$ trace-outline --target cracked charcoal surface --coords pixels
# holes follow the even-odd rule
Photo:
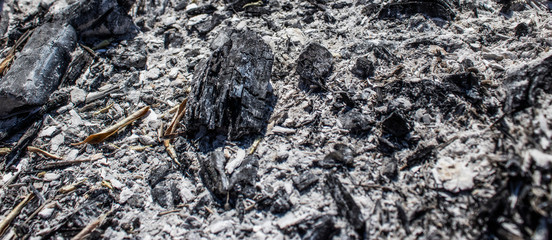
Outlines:
[[[29,202],[0,238],[70,239],[99,216],[113,210],[88,238],[96,239],[545,239],[551,235],[552,105],[551,72],[552,1],[542,0],[419,0],[339,1],[319,0],[231,0],[219,1],[197,0],[98,0],[86,1],[21,0],[1,1],[0,52],[2,60],[21,34],[44,26],[69,23],[76,31],[76,48],[68,52],[67,69],[45,105],[30,114],[18,109],[0,117],[0,153],[11,147],[11,153],[0,157],[14,164],[0,171],[0,215],[5,216],[31,191],[41,194]],[[77,146],[71,145],[149,105],[149,113],[101,143]],[[174,109],[187,99],[187,109],[173,136],[162,136],[174,116]],[[58,160],[26,150],[27,143],[63,158]],[[13,71],[29,44],[20,45],[9,70]],[[43,167],[60,161],[93,160],[61,167]],[[178,163],[168,153],[164,141],[169,139],[176,152]],[[34,217],[32,215],[41,205],[41,197],[48,202]],[[0,78],[0,89],[8,76]]]
[[[273,60],[273,55],[268,45],[255,33],[251,31],[234,31],[230,33],[229,40],[216,50],[208,60],[201,63],[194,72],[194,81],[184,120],[187,132],[192,136],[202,129],[213,132],[226,134],[229,139],[237,139],[245,135],[260,134],[266,125],[267,118],[269,114],[269,104],[271,92],[269,87]]]
[[[0,90],[0,116],[5,115],[15,109],[27,107],[39,106],[45,103],[48,99],[51,93],[55,91],[60,83],[62,77],[71,59],[70,54],[75,47],[76,36],[75,31],[71,26],[64,26],[57,24],[46,24],[39,28],[32,34],[25,47],[19,54],[11,67],[1,81]]]

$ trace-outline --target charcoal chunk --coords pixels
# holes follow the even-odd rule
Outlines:
[[[358,77],[358,78],[365,79],[373,75],[375,67],[373,62],[369,60],[365,57],[362,57],[358,58],[355,64],[355,65],[351,71],[354,75]]]
[[[473,103],[477,103],[483,101],[480,92],[480,81],[479,77],[475,74],[471,72],[463,72],[465,73],[452,74],[445,77],[445,81],[453,84],[459,88],[459,93]]]
[[[283,188],[281,188],[277,190],[276,194],[275,199],[272,203],[270,208],[270,212],[276,214],[281,214],[285,213],[291,209],[292,205],[287,194]]]
[[[80,1],[72,5],[61,14],[55,17],[59,20],[67,22],[75,28],[79,36],[79,39],[90,45],[94,45],[98,40],[105,39],[112,37],[132,37],[137,34],[139,29],[134,23],[132,17],[127,14],[134,1],[100,0],[91,0],[89,1]]]
[[[296,72],[300,77],[300,84],[304,86],[308,86],[312,88],[317,89],[325,88],[325,82],[331,73],[333,66],[333,59],[332,55],[326,48],[319,44],[315,43],[311,43],[302,52],[297,60],[296,67]]]
[[[339,214],[343,217],[345,217],[354,229],[360,232],[364,231],[365,226],[363,218],[361,213],[360,208],[338,178],[334,174],[330,174],[326,176],[326,180],[325,182],[331,195],[336,203]]]
[[[308,231],[303,238],[307,240],[321,240],[332,239],[333,236],[338,233],[338,229],[336,227],[332,216],[324,215],[325,216],[318,217],[314,223],[309,224]]]
[[[379,19],[401,19],[407,17],[407,18],[416,14],[420,13],[432,18],[440,18],[444,20],[452,20],[455,18],[455,14],[452,8],[448,2],[444,0],[416,0],[418,1],[413,1],[393,2],[386,5],[381,9],[378,15]]]
[[[350,134],[359,135],[363,133],[369,132],[372,127],[373,123],[370,117],[355,110],[353,110],[339,116],[339,119],[344,129],[348,130]]]
[[[405,120],[403,116],[396,112],[394,112],[382,122],[382,127],[384,131],[391,134],[396,137],[400,138],[405,136],[410,132],[410,128],[407,121]]]
[[[334,147],[334,151],[325,156],[325,158],[321,161],[316,162],[316,165],[325,168],[330,168],[342,166],[352,167],[353,165],[354,152],[349,146],[342,144],[336,144]]]
[[[319,177],[318,177],[311,172],[304,172],[294,177],[293,176],[292,180],[295,187],[301,192],[317,183],[319,179]]]
[[[254,32],[247,30],[233,31],[225,44],[217,49],[207,61],[203,61],[197,66],[184,120],[187,133],[192,136],[203,130],[212,133],[225,134],[231,141],[247,135],[259,134],[265,130],[268,119],[272,93],[269,81],[271,76],[273,60],[273,55],[269,46]]]
[[[168,175],[170,170],[169,166],[166,164],[159,166],[152,170],[148,179],[148,181],[149,185],[153,188],[154,187],[159,183],[165,179],[166,175]]]
[[[514,30],[515,32],[515,36],[519,37],[523,36],[527,36],[529,34],[530,30],[530,28],[528,24],[523,22],[517,25]]]
[[[49,23],[40,27],[34,32],[21,52],[18,54],[16,59],[4,78],[0,82],[0,116],[8,113],[17,108],[42,105],[47,101],[51,93],[56,90],[71,60],[71,53],[75,47],[76,41],[76,34],[74,29],[70,26],[63,26],[59,24]]]
[[[193,30],[198,32],[200,35],[204,35],[208,33],[221,23],[227,18],[225,15],[218,14],[214,14],[211,16],[206,20],[202,22],[196,24],[192,26]]]
[[[217,9],[216,7],[210,4],[205,4],[207,5],[204,5],[189,9],[186,11],[187,15],[192,16],[194,16],[202,14],[210,14],[216,11]]]
[[[535,104],[539,93],[541,90],[547,93],[552,93],[552,54],[549,54],[541,59],[532,62],[522,67],[508,76],[506,83],[509,91],[504,108],[505,112],[508,113],[515,111],[524,109]]]
[[[201,167],[199,172],[204,186],[216,197],[220,199],[224,199],[230,187],[230,183],[228,178],[224,170],[226,160],[223,152],[219,151],[213,151],[200,163]]]

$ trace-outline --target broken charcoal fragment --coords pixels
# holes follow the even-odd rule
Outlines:
[[[139,29],[134,23],[132,17],[127,14],[134,1],[102,0],[91,0],[89,1],[80,1],[70,6],[61,14],[56,16],[57,20],[66,21],[74,27],[79,35],[79,39],[92,46],[99,39],[107,39],[113,37],[132,37],[136,35]]]
[[[304,236],[303,239],[308,240],[327,240],[332,239],[333,236],[339,232],[339,231],[336,227],[332,216],[328,215],[323,215],[325,216],[318,217],[314,223],[309,224],[308,231]]]
[[[369,116],[366,115],[356,110],[352,110],[340,116],[339,119],[344,129],[348,130],[350,134],[360,135],[360,134],[369,132],[372,127],[372,121]]]
[[[217,9],[216,7],[210,4],[206,4],[206,5],[199,6],[194,8],[188,9],[186,12],[189,17],[194,16],[202,14],[210,14],[216,11]]]
[[[328,78],[332,70],[333,66],[333,57],[331,53],[326,48],[319,44],[315,43],[311,43],[304,49],[297,60],[296,67],[296,72],[300,77],[300,85],[310,87],[314,89],[320,90],[320,88],[325,88],[325,84],[326,78]]]
[[[168,175],[170,170],[169,166],[166,164],[162,164],[164,165],[159,166],[152,170],[148,179],[148,182],[149,184],[152,188],[156,186],[157,184],[165,179],[166,175]]]
[[[225,0],[226,3],[228,3],[228,9],[237,12],[245,11],[251,8],[257,7],[261,6],[266,5],[267,0],[260,0],[262,1],[256,0]]]
[[[515,36],[519,37],[526,36],[530,33],[530,28],[528,24],[523,22],[517,25],[514,30],[515,32]]]
[[[292,205],[286,192],[283,188],[279,188],[276,193],[274,198],[276,199],[272,202],[270,209],[270,212],[276,214],[281,214],[285,213],[291,209]]]
[[[386,177],[389,179],[393,179],[397,176],[398,172],[397,160],[394,158],[388,158],[390,159],[386,159],[381,170],[381,175]]]
[[[323,168],[330,168],[342,166],[352,167],[353,165],[354,152],[349,146],[342,144],[336,144],[334,147],[334,151],[325,156],[325,158],[321,161],[316,162],[316,165]]]
[[[357,59],[355,64],[352,70],[351,71],[354,75],[361,79],[365,79],[373,75],[375,69],[374,64],[374,63],[365,57],[361,57]]]
[[[460,89],[459,93],[470,101],[474,103],[481,102],[482,98],[480,92],[480,81],[479,77],[475,74],[471,72],[463,72],[465,73],[452,74],[445,77],[444,81],[453,84]]]
[[[71,53],[75,47],[76,43],[76,37],[75,30],[70,26],[63,26],[59,24],[48,23],[36,29],[21,52],[17,54],[16,59],[6,74],[1,81],[0,88],[0,116],[8,113],[17,108],[39,106],[46,103],[51,93],[56,90],[71,60]]]
[[[271,77],[273,58],[272,51],[259,35],[249,30],[233,31],[225,44],[216,50],[208,60],[200,63],[194,73],[194,79],[184,119],[187,133],[193,136],[203,129],[210,133],[217,133],[226,135],[231,141],[247,135],[259,134],[265,130],[269,114],[272,90],[269,81]]]
[[[504,112],[509,113],[526,108],[533,105],[537,100],[537,98],[541,90],[547,93],[552,93],[552,54],[547,54],[545,57],[523,66],[510,74],[509,75],[506,81],[506,86],[509,90],[504,107]]]
[[[416,1],[411,1],[395,2],[387,4],[381,9],[378,15],[379,19],[398,19],[407,18],[414,15],[419,13],[432,18],[440,18],[444,20],[452,20],[455,18],[455,14],[451,6],[447,1],[443,0],[420,0]]]
[[[230,187],[230,183],[228,178],[224,170],[224,167],[226,160],[222,151],[213,151],[200,163],[201,167],[199,172],[204,186],[216,197],[220,199],[225,199],[227,194]]]
[[[396,112],[394,112],[382,122],[382,129],[386,132],[391,134],[396,137],[400,138],[404,137],[410,132],[410,128],[408,123],[404,118],[403,116]]]
[[[294,177],[293,176],[292,180],[295,187],[301,192],[317,183],[319,179],[319,177],[315,175],[311,172],[304,172]]]
[[[351,195],[346,189],[341,182],[336,176],[332,174],[328,174],[326,177],[326,184],[337,206],[338,211],[341,216],[347,219],[347,220],[356,231],[363,232],[365,227],[364,221],[361,213],[360,208]]]
[[[227,16],[219,14],[214,14],[211,16],[206,20],[196,24],[192,26],[192,29],[196,31],[201,35],[204,35],[208,33],[224,21],[227,17]]]

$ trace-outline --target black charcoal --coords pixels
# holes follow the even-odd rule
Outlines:
[[[204,5],[189,9],[186,11],[187,15],[192,16],[194,16],[202,14],[210,14],[216,11],[217,9],[216,7],[210,4],[206,4],[208,5]]]
[[[230,182],[225,172],[224,168],[226,161],[225,157],[223,152],[219,151],[214,151],[209,153],[208,157],[201,162],[201,168],[199,173],[201,177],[204,186],[216,197],[220,199],[225,199],[229,189],[230,189]]]
[[[229,40],[221,47],[216,50],[208,60],[201,62],[194,74],[194,79],[184,119],[187,133],[193,136],[202,129],[212,132],[225,134],[229,139],[237,139],[246,135],[261,134],[266,127],[269,114],[270,99],[272,90],[269,85],[272,70],[273,56],[269,46],[255,32],[246,31],[235,31],[230,34]]]
[[[300,77],[300,84],[304,86],[316,89],[325,88],[325,82],[331,73],[333,66],[333,56],[326,48],[319,44],[315,43],[311,43],[303,50],[296,62],[296,72]]]
[[[295,187],[301,192],[309,188],[315,184],[319,182],[319,177],[315,175],[311,172],[305,171],[298,175],[293,177],[292,180]]]
[[[446,0],[421,0],[417,1],[411,1],[393,2],[385,5],[380,11],[378,17],[381,19],[399,19],[407,17],[420,13],[432,18],[440,18],[444,20],[452,20],[456,17],[454,11],[450,5]]]
[[[71,60],[71,53],[75,47],[76,41],[76,37],[75,30],[70,26],[64,26],[57,24],[49,23],[40,27],[34,32],[21,52],[17,54],[16,59],[6,74],[1,81],[0,88],[0,116],[7,114],[15,109],[28,107],[39,106],[46,103],[51,93],[56,90]]]
[[[350,147],[344,144],[334,144],[334,150],[324,157],[325,158],[321,161],[316,162],[316,165],[323,168],[330,168],[344,166],[349,167],[353,167],[354,151]]]
[[[375,68],[374,63],[365,57],[361,57],[357,59],[355,64],[351,71],[354,75],[362,79],[365,79],[373,75]]]
[[[333,236],[338,233],[338,229],[336,227],[332,216],[325,215],[316,219],[316,221],[309,226],[308,231],[303,238],[307,240],[326,240],[333,239]]]
[[[270,212],[276,214],[281,214],[285,213],[291,209],[292,205],[286,192],[283,188],[279,188],[276,192],[275,196],[270,208]]]
[[[404,137],[411,131],[408,123],[402,115],[396,112],[394,112],[382,122],[382,128],[384,132],[389,133],[396,137],[400,138]]]
[[[339,214],[346,219],[353,228],[359,232],[364,232],[365,225],[360,208],[351,195],[336,176],[332,174],[327,174],[325,182],[331,195],[336,203]]]

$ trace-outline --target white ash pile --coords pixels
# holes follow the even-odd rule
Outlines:
[[[416,239],[420,238],[549,239],[552,233],[552,108],[552,1],[540,0],[359,0],[291,0],[93,0],[89,1],[11,0],[0,2],[0,59],[0,141],[1,173],[0,236],[4,239],[242,239]]]

